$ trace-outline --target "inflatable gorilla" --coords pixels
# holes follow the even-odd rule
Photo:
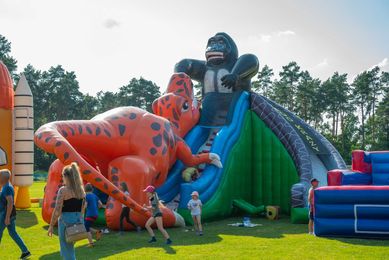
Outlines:
[[[194,80],[201,82],[203,99],[203,110],[199,124],[211,126],[224,125],[228,120],[229,116],[228,112],[231,104],[239,95],[242,90],[249,91],[251,87],[251,79],[258,72],[259,64],[257,57],[251,54],[245,54],[239,57],[236,44],[228,34],[222,32],[217,34],[209,39],[207,45],[205,53],[206,61],[190,59],[184,59],[175,65],[175,72],[183,72],[190,76]]]

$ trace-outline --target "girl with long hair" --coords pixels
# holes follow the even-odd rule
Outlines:
[[[72,163],[71,165],[65,166],[62,173],[63,185],[58,191],[55,208],[53,212],[47,236],[52,237],[54,225],[58,222],[58,233],[60,244],[60,253],[64,260],[72,260],[76,259],[75,256],[74,243],[70,243],[66,242],[65,233],[66,226],[78,223],[83,223],[85,193],[79,169],[76,163]]]

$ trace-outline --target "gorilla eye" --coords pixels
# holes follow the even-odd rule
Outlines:
[[[183,104],[182,108],[182,112],[184,112],[188,111],[189,107],[189,105],[187,101]]]
[[[219,40],[218,43],[221,45],[225,45],[224,41],[223,40]]]

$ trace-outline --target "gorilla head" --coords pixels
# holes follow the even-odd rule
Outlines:
[[[205,54],[206,56],[207,64],[212,65],[219,65],[227,63],[235,63],[238,58],[238,52],[236,44],[228,34],[221,32],[212,37],[208,41],[207,46]]]

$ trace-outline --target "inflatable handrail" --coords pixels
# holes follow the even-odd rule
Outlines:
[[[245,111],[247,111],[249,107],[248,96],[249,98],[249,93],[243,91],[236,104],[231,124],[222,128],[217,135],[211,148],[211,152],[216,153],[220,156],[223,165],[226,165],[228,157],[232,147],[236,142],[239,137],[245,115]],[[223,169],[220,169],[212,165],[207,165],[202,174],[201,178],[192,183],[185,183],[181,184],[181,191],[180,208],[186,208],[187,201],[189,201],[191,192],[195,190],[199,192],[202,202],[205,203],[209,200],[216,190],[220,182],[223,173]]]

